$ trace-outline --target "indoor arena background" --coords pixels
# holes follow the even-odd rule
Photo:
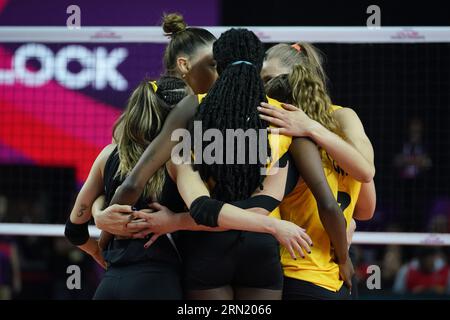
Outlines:
[[[110,142],[112,125],[122,110],[131,91],[144,77],[157,78],[161,72],[164,43],[130,42],[125,38],[111,44],[101,39],[115,36],[99,29],[97,36],[86,41],[16,41],[0,42],[0,223],[64,224],[77,192],[85,179],[93,161],[102,147]],[[357,224],[357,231],[443,233],[450,233],[450,153],[449,149],[450,65],[450,39],[446,42],[374,43],[368,38],[366,43],[316,43],[326,56],[325,69],[329,79],[329,91],[335,104],[351,107],[358,113],[373,144],[375,152],[377,199],[376,213],[371,221]],[[260,6],[215,0],[177,1],[136,1],[131,5],[124,3],[79,0],[82,26],[159,26],[163,12],[181,12],[189,25],[210,26],[364,26],[367,16],[365,9],[370,3],[361,3],[339,17],[333,14],[335,7],[324,8],[305,2],[302,12],[289,11],[290,1],[277,1],[277,5]],[[102,272],[94,262],[62,237],[0,235],[0,299],[91,299]],[[376,245],[353,245],[355,267],[359,281],[358,289],[361,299],[419,297],[402,286],[402,275],[409,265],[425,258],[446,265],[450,258],[449,246],[390,245],[387,237],[385,243]],[[0,27],[36,26],[65,27],[67,16],[66,9],[72,1],[16,1],[0,0]],[[380,5],[383,19],[392,26],[431,25],[429,21],[421,20],[418,14],[407,17],[388,4]],[[67,265],[80,265],[83,271],[82,290],[67,290]],[[380,266],[382,280],[380,289],[371,289],[366,286],[367,266]],[[405,159],[405,152],[414,140],[417,164],[411,166]],[[433,24],[448,25],[443,15],[433,11]],[[426,296],[446,298],[445,292],[431,291]],[[29,76],[38,71],[40,76]],[[267,48],[274,44],[265,42]]]

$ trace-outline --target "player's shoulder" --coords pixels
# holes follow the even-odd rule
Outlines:
[[[109,158],[117,146],[117,144],[113,143],[110,144],[104,147],[97,157],[96,162],[95,160],[94,166],[98,166],[97,167],[101,172],[101,173],[103,177],[103,172],[107,162]]]
[[[102,150],[99,155],[100,156],[104,157],[108,157],[114,150],[117,146],[117,144],[116,143],[112,143],[107,145],[102,149]]]
[[[199,104],[199,99],[197,95],[189,95],[185,97],[184,97],[180,102],[175,105],[170,114],[170,118],[176,117],[174,118],[178,117],[193,116],[195,113]]]
[[[337,105],[332,105],[331,108],[332,108],[333,116],[339,121],[346,121],[355,119],[359,119],[359,117],[355,110],[349,107],[345,107]]]
[[[356,112],[350,107],[338,105],[332,104],[331,107],[332,112],[336,113],[337,114],[356,114]]]
[[[103,164],[104,164],[115,149],[117,146],[117,144],[113,143],[111,143],[103,148],[99,154],[97,158],[97,161]]]

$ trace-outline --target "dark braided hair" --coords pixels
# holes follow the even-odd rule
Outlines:
[[[169,106],[174,106],[179,102],[187,95],[186,84],[184,81],[179,78],[171,76],[163,76],[156,81],[158,88],[156,94],[159,98]]]
[[[259,160],[253,164],[249,162],[250,147],[249,139],[245,139],[245,160],[243,164],[226,164],[227,153],[232,151],[225,148],[226,142],[226,129],[253,129],[257,130],[257,148],[258,156],[263,147],[262,153],[268,156],[270,152],[266,134],[264,137],[265,141],[260,141],[258,129],[266,129],[268,124],[260,119],[256,108],[263,101],[267,101],[262,80],[260,76],[264,55],[263,45],[254,33],[246,29],[230,29],[221,35],[219,39],[213,44],[213,53],[216,61],[219,77],[199,107],[193,120],[202,122],[202,134],[207,130],[213,128],[220,130],[224,138],[223,145],[223,164],[199,164],[194,164],[194,169],[198,171],[204,181],[213,181],[214,185],[211,190],[212,197],[228,202],[245,199],[251,196],[258,186],[262,188],[262,182],[264,178],[260,170],[267,165]],[[235,163],[237,158],[237,147],[233,149]],[[246,63],[232,64],[238,61],[245,61]],[[209,143],[202,142],[203,149]]]

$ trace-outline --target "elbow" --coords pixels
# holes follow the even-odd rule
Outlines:
[[[362,210],[355,211],[353,218],[359,221],[367,221],[372,219],[374,215],[375,211],[375,206],[372,207],[374,208],[369,208]]]
[[[366,181],[363,182],[368,183],[370,182],[374,179],[376,172],[375,166],[372,165],[369,170],[369,172],[367,176],[366,177]]]
[[[372,166],[371,167],[364,171],[361,175],[356,178],[355,179],[362,183],[369,183],[374,179],[375,173],[375,168],[376,167]]]
[[[371,220],[373,217],[375,212],[376,206],[376,201],[370,201],[371,203],[366,204],[366,206],[362,208],[358,208],[358,204],[356,207],[354,211],[353,218],[359,221],[364,221]]]
[[[318,209],[321,219],[325,219],[331,217],[341,217],[343,222],[345,222],[344,215],[343,217],[342,211],[336,201],[335,202],[333,198],[333,201],[328,201],[318,204]]]
[[[361,183],[369,183],[373,180],[374,176],[374,172],[373,174],[372,172],[362,176],[359,180]]]

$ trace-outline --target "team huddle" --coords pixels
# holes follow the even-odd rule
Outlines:
[[[163,30],[170,39],[164,54],[164,72],[158,80],[144,79],[131,94],[126,108],[115,124],[111,143],[102,150],[93,164],[87,180],[80,191],[66,225],[65,236],[75,245],[93,257],[106,270],[93,299],[245,299],[249,300],[306,299],[349,299],[352,287],[353,265],[348,253],[356,220],[368,220],[373,216],[376,199],[374,181],[374,151],[354,110],[333,105],[328,95],[320,51],[308,43],[278,44],[265,51],[262,43],[254,33],[246,29],[230,29],[217,38],[205,29],[187,27],[180,14],[164,15]],[[88,224],[92,217],[102,233],[99,241],[89,237]],[[192,139],[180,153],[179,145],[186,145],[185,136],[199,136],[203,139]],[[224,139],[232,131],[236,139]]]

